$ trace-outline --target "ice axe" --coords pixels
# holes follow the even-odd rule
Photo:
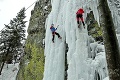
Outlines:
[[[59,25],[58,25],[56,29],[57,29]]]

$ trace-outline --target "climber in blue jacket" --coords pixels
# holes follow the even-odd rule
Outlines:
[[[59,39],[63,39],[62,38],[59,34],[59,33],[56,32],[57,28],[54,28],[54,23],[53,25],[52,23],[50,28],[52,33],[53,38],[52,39],[53,44],[54,42],[55,33],[57,35]]]

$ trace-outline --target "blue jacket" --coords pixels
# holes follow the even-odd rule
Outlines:
[[[55,29],[52,25],[50,28],[52,32],[54,32],[58,29],[57,28]]]

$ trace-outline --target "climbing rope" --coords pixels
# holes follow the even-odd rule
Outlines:
[[[37,2],[40,0],[38,0],[34,2],[29,6],[27,7],[25,11],[26,11],[31,7]],[[0,31],[0,35],[1,33],[5,28],[5,27]],[[10,24],[9,22],[8,26]]]
[[[38,0],[34,2],[28,7],[27,7],[25,11],[28,9],[34,4],[40,0]]]

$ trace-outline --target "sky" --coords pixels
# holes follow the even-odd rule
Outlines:
[[[9,24],[10,20],[11,20],[16,17],[18,12],[24,7],[27,8],[36,1],[38,0],[0,0],[0,30],[1,30],[5,27],[4,24]],[[31,11],[34,7],[35,4],[33,5],[28,9],[26,11],[26,19],[24,20],[28,21],[26,24],[27,28],[28,27],[29,21],[29,19],[31,15]]]

